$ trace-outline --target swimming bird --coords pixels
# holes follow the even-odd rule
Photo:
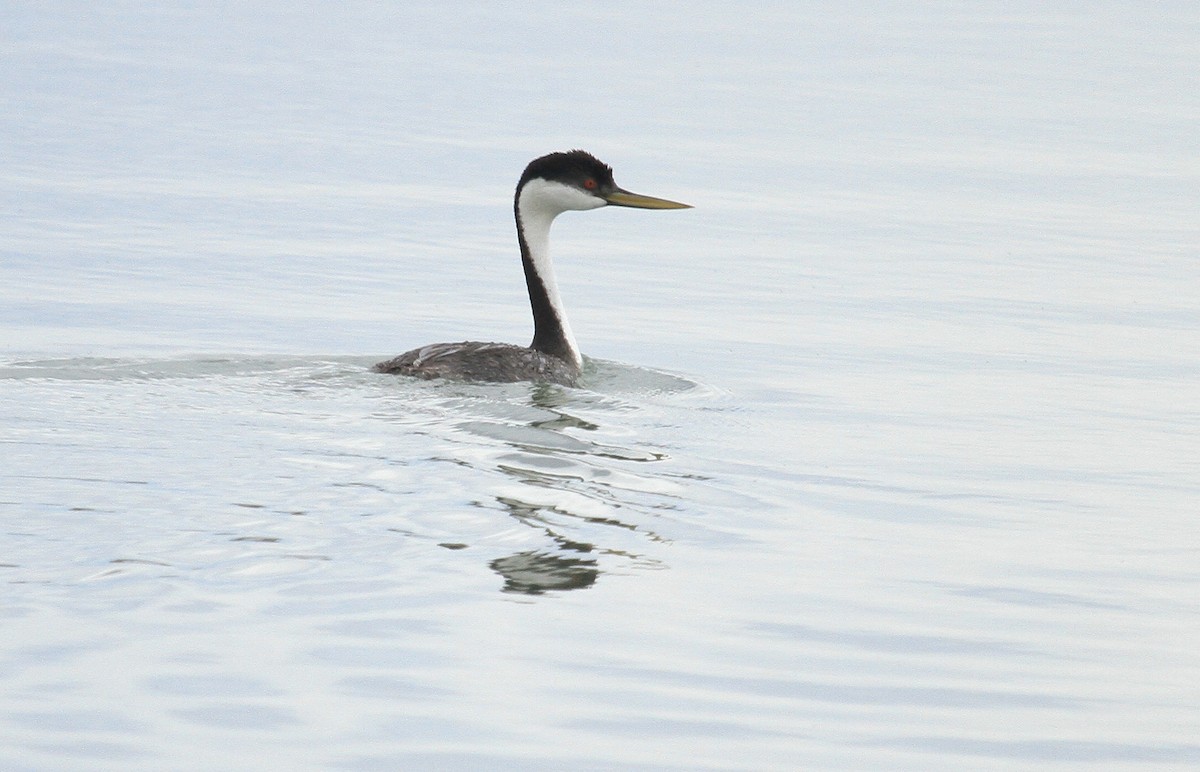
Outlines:
[[[519,179],[514,198],[514,210],[519,247],[534,321],[534,337],[528,348],[511,344],[472,341],[435,344],[420,347],[373,366],[376,372],[408,375],[416,377],[495,382],[544,381],[573,386],[580,375],[583,361],[560,298],[549,250],[549,230],[554,219],[565,211],[595,209],[609,205],[649,209],[691,209],[688,204],[632,193],[616,185],[611,168],[584,150],[550,153],[530,162]]]

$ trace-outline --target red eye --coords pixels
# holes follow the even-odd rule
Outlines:
[[[593,179],[589,178],[583,183],[583,187],[588,190],[594,190],[597,186],[597,182]]]

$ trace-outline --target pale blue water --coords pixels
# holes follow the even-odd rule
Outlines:
[[[536,5],[490,9],[442,4],[423,7],[32,5],[0,9],[0,615],[0,765],[5,769],[1185,769],[1200,766],[1200,526],[1200,312],[1199,13],[1190,6],[924,6]],[[622,186],[695,204],[691,212],[604,211],[563,215],[552,234],[562,290],[590,366],[584,388],[413,382],[369,373],[369,363],[422,343],[469,338],[526,342],[531,332],[511,224],[511,186],[533,156],[578,145],[612,163]]]

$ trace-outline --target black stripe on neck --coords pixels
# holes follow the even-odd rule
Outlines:
[[[551,303],[548,290],[542,278],[537,272],[524,235],[519,210],[516,215],[518,238],[534,323],[534,336],[530,346],[535,350],[570,362],[574,362],[574,355],[568,341],[560,318]]]

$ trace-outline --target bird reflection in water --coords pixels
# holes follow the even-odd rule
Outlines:
[[[567,428],[593,432],[598,426],[564,412],[562,389],[539,384],[531,390],[532,402],[552,415],[524,424],[530,428],[573,440],[568,449],[546,442],[522,441],[509,434],[505,443],[520,452],[523,458],[504,453],[496,467],[523,485],[542,490],[555,490],[582,495],[611,505],[603,517],[570,510],[562,498],[549,505],[543,496],[530,497],[531,501],[513,495],[511,490],[495,499],[518,523],[541,530],[556,546],[549,548],[523,551],[491,561],[488,566],[504,579],[503,592],[533,595],[592,587],[602,573],[600,562],[606,555],[648,566],[658,564],[657,560],[613,546],[596,544],[567,535],[593,525],[601,528],[590,533],[602,536],[614,528],[627,534],[636,533],[654,542],[665,540],[642,525],[613,517],[612,504],[632,513],[645,509],[635,501],[623,500],[636,492],[618,489],[605,482],[612,462],[642,462],[662,459],[662,455],[591,443],[562,431]],[[561,466],[544,463],[551,460],[569,462]]]
[[[590,559],[570,558],[537,551],[527,551],[494,560],[488,565],[504,578],[503,592],[533,595],[539,595],[551,590],[570,590],[586,588],[594,584],[600,573],[597,561]]]

